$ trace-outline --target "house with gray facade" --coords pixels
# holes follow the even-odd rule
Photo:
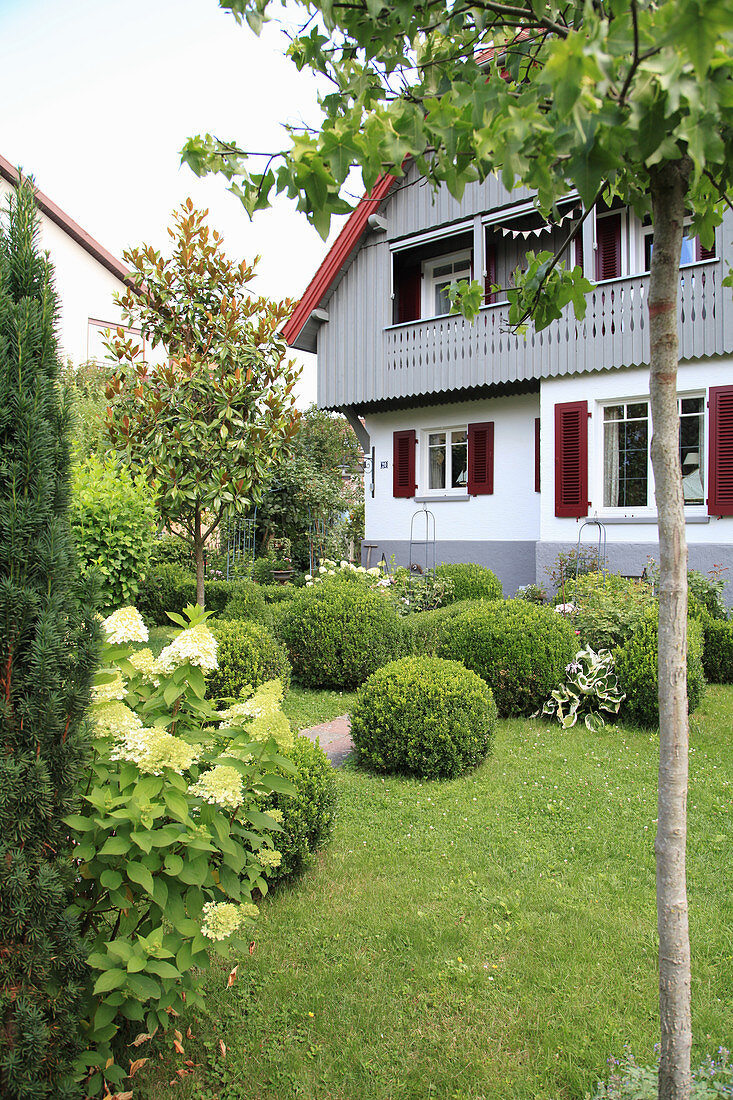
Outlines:
[[[355,428],[367,456],[365,557],[423,564],[423,538],[433,539],[436,562],[475,561],[493,568],[510,596],[519,585],[546,580],[545,570],[560,550],[605,539],[609,569],[640,576],[648,558],[659,554],[650,443],[648,290],[652,229],[622,205],[589,214],[570,249],[593,285],[582,322],[569,309],[545,331],[512,332],[502,288],[529,249],[559,251],[582,213],[579,199],[571,193],[559,206],[554,225],[543,222],[530,191],[507,191],[495,177],[468,186],[460,202],[443,189],[435,193],[412,165],[403,178],[384,177],[354,211],[310,283],[284,332],[291,346],[318,354],[318,406],[343,412]],[[710,251],[689,235],[683,243],[679,301],[680,362],[679,367],[680,450],[690,566],[706,571],[719,564],[733,571],[733,293],[721,284],[733,255],[733,214],[728,210]],[[485,301],[475,322],[449,313],[448,285],[462,278],[479,278],[485,285]]]

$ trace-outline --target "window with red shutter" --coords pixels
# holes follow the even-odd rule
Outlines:
[[[397,289],[397,323],[404,323],[421,319],[421,305],[422,283],[421,269],[418,265],[407,269],[402,274]]]
[[[710,387],[709,396],[709,481],[708,512],[712,515],[733,515],[733,386]]]
[[[494,493],[494,422],[468,424],[468,478],[467,487],[469,495],[481,495]]]
[[[415,469],[416,435],[415,430],[406,430],[393,433],[393,497],[411,497],[415,495],[416,489]]]
[[[540,492],[540,418],[535,418],[535,459],[534,482],[534,488],[535,492]]]
[[[621,216],[619,212],[598,218],[596,225],[596,281],[600,282],[621,277]]]
[[[587,429],[588,411],[587,402],[558,403],[555,407],[555,515],[559,517],[570,517],[579,518],[588,515],[588,460]]]
[[[706,248],[702,246],[699,238],[696,238],[696,259],[699,261],[714,259],[716,255],[715,247],[714,243],[712,248]]]

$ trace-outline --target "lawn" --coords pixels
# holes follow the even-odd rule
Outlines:
[[[181,1098],[351,1100],[465,1100],[581,1100],[612,1056],[619,1056],[627,1042],[640,1060],[651,1062],[658,1029],[653,842],[656,812],[657,738],[647,732],[611,729],[596,734],[526,721],[500,722],[493,754],[479,770],[453,782],[424,783],[371,776],[350,768],[338,771],[340,810],[335,837],[302,880],[265,900],[251,955],[227,961],[206,979],[207,1011],[196,1019],[180,1020],[186,1054],[174,1055],[171,1036],[162,1041],[155,1075],[143,1069],[134,1080],[147,1100],[177,1095]],[[733,900],[730,885],[733,689],[710,688],[703,709],[692,720],[689,857],[695,1057],[733,1042]],[[336,692],[321,716],[317,696],[300,691],[290,700],[292,710],[319,721],[338,712]],[[237,979],[227,988],[227,974],[238,963]]]

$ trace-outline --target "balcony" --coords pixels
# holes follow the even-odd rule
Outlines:
[[[648,273],[597,284],[589,294],[585,320],[577,322],[571,310],[539,334],[530,327],[525,335],[515,335],[509,328],[507,302],[483,307],[474,323],[457,316],[444,316],[387,327],[383,334],[383,376],[371,379],[380,392],[362,396],[366,400],[412,396],[610,368],[649,363]],[[723,267],[718,259],[687,265],[680,273],[679,321],[681,360],[733,352],[733,306],[730,289],[722,287]]]

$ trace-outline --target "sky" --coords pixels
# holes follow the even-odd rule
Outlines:
[[[318,124],[317,87],[312,74],[300,73],[284,55],[286,42],[280,26],[268,26],[260,39],[210,0],[0,0],[0,154],[35,177],[37,186],[104,246],[121,258],[124,248],[145,243],[166,251],[171,211],[187,197],[210,211],[210,223],[223,234],[226,253],[239,260],[261,255],[256,291],[274,298],[299,298],[324,255],[327,247],[292,201],[282,197],[250,221],[239,200],[227,192],[224,177],[199,179],[180,162],[180,150],[188,137],[207,131],[250,150],[270,152],[287,146],[284,122]],[[304,367],[298,404],[315,400],[315,357],[300,355]]]

